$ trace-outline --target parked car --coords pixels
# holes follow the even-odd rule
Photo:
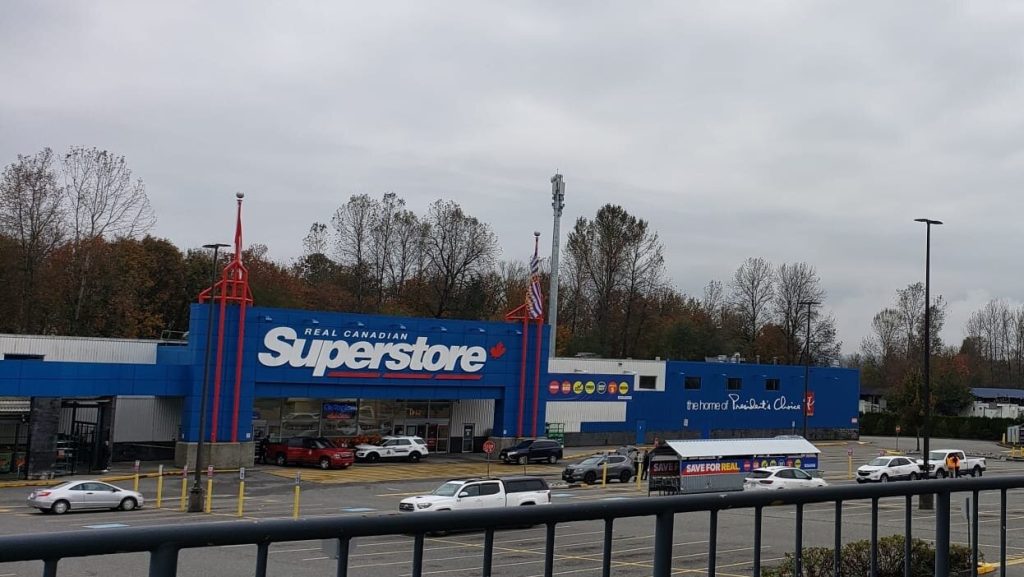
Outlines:
[[[269,460],[280,466],[291,464],[317,465],[322,469],[338,468],[345,469],[352,465],[355,459],[352,450],[337,447],[328,439],[320,437],[293,437],[281,442],[268,444],[264,451],[264,462]]]
[[[791,467],[778,466],[754,469],[745,479],[743,489],[748,490],[774,490],[798,488],[823,487],[828,486],[824,479],[813,477],[802,469]]]
[[[38,509],[44,513],[64,514],[70,510],[105,509],[130,511],[143,506],[145,500],[141,493],[125,489],[97,480],[84,480],[80,481],[68,481],[47,489],[38,489],[31,492],[27,501],[29,506]]]
[[[626,484],[635,474],[635,469],[632,462],[625,455],[617,454],[590,457],[577,464],[567,465],[562,474],[562,479],[571,483],[573,482],[582,481],[588,484],[594,484],[605,475],[604,468],[607,463],[607,479],[620,481]]]
[[[506,463],[526,464],[530,462],[545,461],[553,464],[563,458],[563,448],[557,441],[541,438],[525,440],[512,447],[500,450],[499,457]]]
[[[443,511],[505,507],[512,507],[551,504],[550,491],[545,480],[540,477],[521,476],[497,479],[489,478],[476,478],[447,481],[429,494],[403,499],[399,505],[399,511],[406,512]]]
[[[369,444],[361,444],[356,446],[356,458],[370,462],[375,462],[385,459],[401,459],[416,462],[429,455],[428,447],[424,439],[414,436],[387,436],[382,438],[381,443],[377,445]]]
[[[858,483],[871,482],[886,482],[904,479],[917,480],[921,474],[919,465],[906,457],[900,456],[888,456],[876,458],[858,468],[856,479]]]
[[[978,477],[982,476],[987,467],[985,457],[967,457],[962,450],[949,449],[929,450],[929,461],[930,477],[941,478],[953,476],[953,472],[948,469],[946,462],[949,456],[955,454],[960,463],[958,469],[960,476],[969,475],[973,477]],[[918,459],[916,463],[920,467],[924,466],[923,460]]]

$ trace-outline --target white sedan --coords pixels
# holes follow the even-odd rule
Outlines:
[[[920,467],[908,458],[900,456],[888,457],[875,458],[865,465],[858,468],[856,479],[858,483],[871,482],[885,482],[902,479],[917,480],[920,475]]]
[[[802,469],[790,467],[777,466],[754,469],[744,481],[744,490],[774,490],[800,488],[823,487],[828,486],[824,479],[813,477]]]
[[[120,488],[98,480],[64,482],[51,488],[32,491],[28,499],[28,505],[45,513],[63,514],[70,510],[93,509],[118,509],[129,511],[143,506],[144,499],[141,493]]]

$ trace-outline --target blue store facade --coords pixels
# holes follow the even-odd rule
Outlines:
[[[61,428],[38,407],[54,399],[152,398],[178,401],[161,405],[177,412],[177,459],[183,462],[198,439],[209,316],[213,311],[206,440],[222,449],[218,463],[251,461],[253,443],[260,438],[315,434],[351,441],[369,440],[385,434],[416,434],[427,438],[437,452],[477,451],[485,438],[504,440],[543,435],[550,425],[565,434],[566,444],[650,442],[654,438],[735,437],[801,433],[804,367],[739,363],[581,359],[549,359],[536,353],[547,350],[547,332],[531,324],[524,343],[522,323],[466,321],[247,307],[242,321],[239,306],[226,306],[222,323],[217,306],[193,304],[188,341],[154,343],[155,357],[145,362],[69,361],[41,354],[26,363],[23,354],[0,361],[0,397],[33,400],[33,446],[39,445],[40,460],[51,448],[44,439]],[[814,403],[807,420],[811,438],[856,437],[859,382],[856,370],[813,367],[808,388]]]

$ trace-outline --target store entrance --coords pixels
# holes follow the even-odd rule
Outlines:
[[[450,438],[449,431],[449,422],[445,420],[443,421],[432,421],[417,423],[411,423],[407,422],[405,429],[407,435],[413,435],[421,437],[426,441],[428,448],[432,453],[448,453]]]

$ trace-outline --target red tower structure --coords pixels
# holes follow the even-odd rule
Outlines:
[[[540,287],[540,260],[538,254],[538,243],[540,232],[535,232],[535,249],[531,261],[531,278],[524,303],[506,314],[505,319],[511,321],[522,321],[522,335],[519,398],[517,418],[517,437],[523,437],[523,427],[527,372],[528,343],[530,328],[530,321],[534,321],[536,328],[535,355],[531,429],[534,437],[538,436],[538,409],[540,374],[540,365],[541,345],[543,338],[543,297]]]
[[[220,279],[212,286],[200,292],[198,299],[201,304],[207,302],[212,298],[219,302],[219,316],[218,327],[210,442],[217,442],[221,384],[223,371],[224,331],[227,303],[239,305],[238,332],[234,381],[232,419],[230,441],[237,442],[238,423],[246,309],[254,303],[248,281],[248,270],[242,262],[242,231],[241,210],[244,193],[236,193],[237,203],[236,228],[234,240],[234,254],[231,261],[223,270]]]

